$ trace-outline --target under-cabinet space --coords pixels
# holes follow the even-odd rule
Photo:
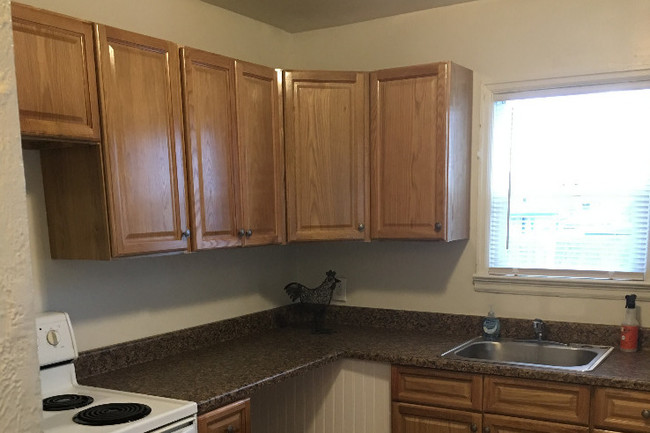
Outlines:
[[[367,73],[350,72],[284,71],[287,214],[287,235],[289,241],[346,240],[369,240],[368,113],[368,98]]]
[[[271,68],[238,61],[218,55],[190,48],[183,48],[181,52],[183,67],[183,83],[185,128],[189,162],[188,166],[193,249],[197,250],[222,247],[282,243],[284,239],[284,169],[281,127],[282,118],[281,77]]]
[[[592,412],[593,425],[597,427],[619,431],[632,432],[650,432],[650,392],[645,392],[611,388],[596,388],[594,395],[594,402]]]
[[[426,239],[450,241],[469,238],[470,161],[473,73],[469,70],[450,62],[444,62],[376,71],[370,74],[370,131],[371,153],[371,238],[376,239]]]
[[[12,2],[12,19],[17,88],[22,138],[33,146],[38,146],[30,140],[54,140],[100,142],[100,127],[92,23]]]
[[[250,400],[243,400],[204,414],[198,417],[198,433],[251,433],[250,422]]]

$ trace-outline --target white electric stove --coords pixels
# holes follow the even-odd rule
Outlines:
[[[153,396],[79,385],[77,381],[73,362],[78,355],[69,317],[66,313],[45,313],[36,318],[37,339],[41,387],[43,402],[43,414],[42,427],[43,433],[197,433],[196,417],[197,409],[196,403]]]

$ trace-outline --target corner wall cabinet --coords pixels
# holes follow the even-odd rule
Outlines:
[[[181,53],[183,68],[183,86],[186,140],[187,144],[193,248],[197,250],[221,247],[282,243],[284,239],[284,167],[283,160],[281,79],[273,69],[239,61],[191,48],[182,48]]]
[[[371,87],[370,98],[371,183],[371,235],[373,239],[428,239],[449,241],[469,238],[469,196],[472,94],[472,71],[450,62],[446,62],[375,71],[370,76]]]
[[[250,420],[250,400],[246,399],[229,405],[204,414],[198,417],[198,433],[251,433]]]
[[[350,72],[284,71],[287,210],[287,235],[289,241],[342,240],[369,240],[369,189],[368,166],[368,114],[367,73]]]
[[[100,142],[100,128],[92,23],[11,2],[16,74],[21,132],[24,138],[40,140],[55,140]]]

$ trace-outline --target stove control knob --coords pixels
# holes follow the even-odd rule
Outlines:
[[[60,340],[59,334],[54,330],[51,330],[47,333],[46,338],[48,343],[52,346],[56,346],[59,344]]]

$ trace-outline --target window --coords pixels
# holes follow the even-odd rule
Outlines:
[[[523,277],[528,279],[565,281],[571,279],[645,282],[648,259],[648,238],[650,213],[650,83],[638,81],[634,83],[581,86],[496,93],[491,100],[491,133],[486,137],[489,145],[487,180],[487,209],[483,276]]]

